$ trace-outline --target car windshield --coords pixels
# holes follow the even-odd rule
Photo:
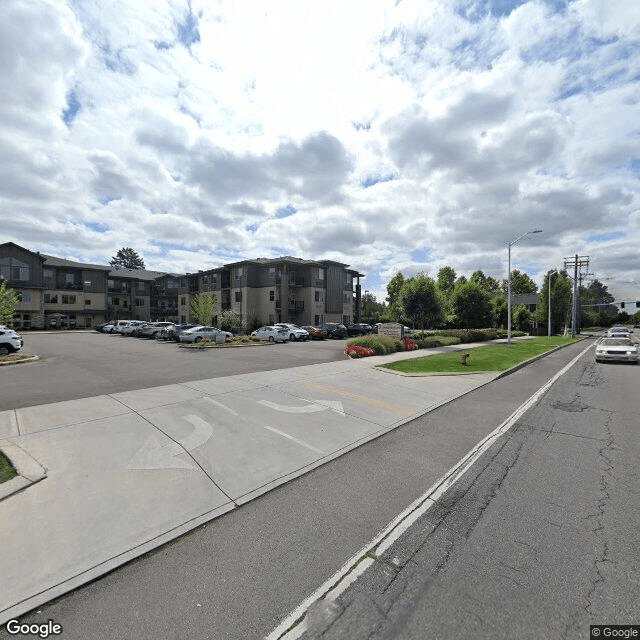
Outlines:
[[[610,346],[632,346],[633,342],[629,339],[623,338],[606,338],[601,341],[601,345]]]

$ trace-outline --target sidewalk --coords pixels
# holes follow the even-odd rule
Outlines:
[[[394,428],[502,375],[494,372],[454,376],[403,377],[374,367],[392,360],[426,355],[421,351],[204,380],[0,412],[0,448],[17,461],[22,476],[0,487],[19,490],[0,501],[1,539],[0,575],[4,586],[0,595],[0,624],[53,599],[178,536]]]

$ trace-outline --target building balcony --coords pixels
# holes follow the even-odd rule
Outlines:
[[[297,313],[304,311],[304,301],[299,301],[291,300],[288,304],[288,309],[290,312]]]

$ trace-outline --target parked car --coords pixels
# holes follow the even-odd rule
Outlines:
[[[112,333],[115,326],[113,323],[105,323],[100,330],[101,332],[106,333]]]
[[[114,323],[114,326],[111,332],[112,333],[117,334],[121,334],[123,329],[127,326],[128,326],[131,321],[129,320],[119,320]]]
[[[638,345],[629,338],[619,337],[604,337],[596,344],[595,355],[596,362],[619,361],[625,362],[638,363],[639,359]]]
[[[275,326],[283,328],[289,332],[289,341],[305,341],[309,339],[309,334],[307,330],[296,325],[291,323],[277,323]]]
[[[152,339],[156,337],[162,330],[162,329],[174,325],[170,322],[166,322],[162,321],[162,322],[149,323],[145,326],[141,326],[134,330],[133,336],[134,335],[141,338]]]
[[[320,328],[320,327],[309,325],[301,327],[308,332],[311,339],[316,340],[321,340],[327,338],[327,334],[326,330]]]
[[[233,337],[232,333],[224,331],[215,327],[199,325],[179,332],[178,337],[179,342],[193,342],[197,343],[205,339],[216,341],[219,337],[224,336],[225,340],[228,337]]]
[[[285,328],[272,325],[268,326],[264,326],[252,332],[251,335],[257,337],[261,340],[272,342],[287,342],[289,339],[289,331]]]
[[[131,320],[127,324],[122,326],[119,332],[122,335],[131,336],[136,328],[142,325],[146,325],[149,324],[143,321],[135,320]]]
[[[327,337],[330,338],[344,339],[344,338],[348,337],[348,333],[347,328],[344,324],[338,323],[324,323],[319,326],[327,332]]]
[[[21,349],[24,343],[21,335],[14,330],[0,324],[0,355],[7,355],[15,352]]]
[[[348,325],[347,330],[349,336],[362,336],[371,333],[372,328],[371,325],[364,323],[356,323]]]
[[[168,340],[175,341],[179,341],[179,332],[187,330],[201,325],[185,323],[181,324],[173,324],[163,329],[156,335],[156,339]]]
[[[104,327],[111,323],[103,322],[105,323],[101,323],[94,325],[94,329],[99,332],[102,332]]]

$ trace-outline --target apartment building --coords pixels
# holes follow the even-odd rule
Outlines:
[[[189,316],[188,312],[191,296],[201,292],[213,292],[218,300],[217,314],[230,310],[237,313],[248,326],[290,322],[301,325],[318,324],[325,322],[341,322],[348,324],[359,319],[361,291],[360,278],[365,276],[342,263],[328,260],[313,261],[288,256],[276,258],[261,258],[231,263],[219,268],[186,275],[181,282],[179,308],[180,318],[188,322]]]
[[[360,278],[365,276],[342,263],[328,260],[313,261],[288,256],[270,259],[261,258],[228,264],[215,269],[185,275],[145,270],[113,269],[107,265],[84,264],[31,251],[11,242],[0,244],[0,277],[19,292],[20,298],[14,318],[15,328],[40,328],[65,324],[73,326],[90,327],[101,322],[118,319],[158,320],[190,322],[189,308],[192,297],[200,292],[214,292],[218,301],[218,310],[211,322],[216,322],[223,311],[235,311],[247,326],[287,322],[299,324],[319,324],[323,322],[341,322],[348,324],[359,320],[361,300]]]

